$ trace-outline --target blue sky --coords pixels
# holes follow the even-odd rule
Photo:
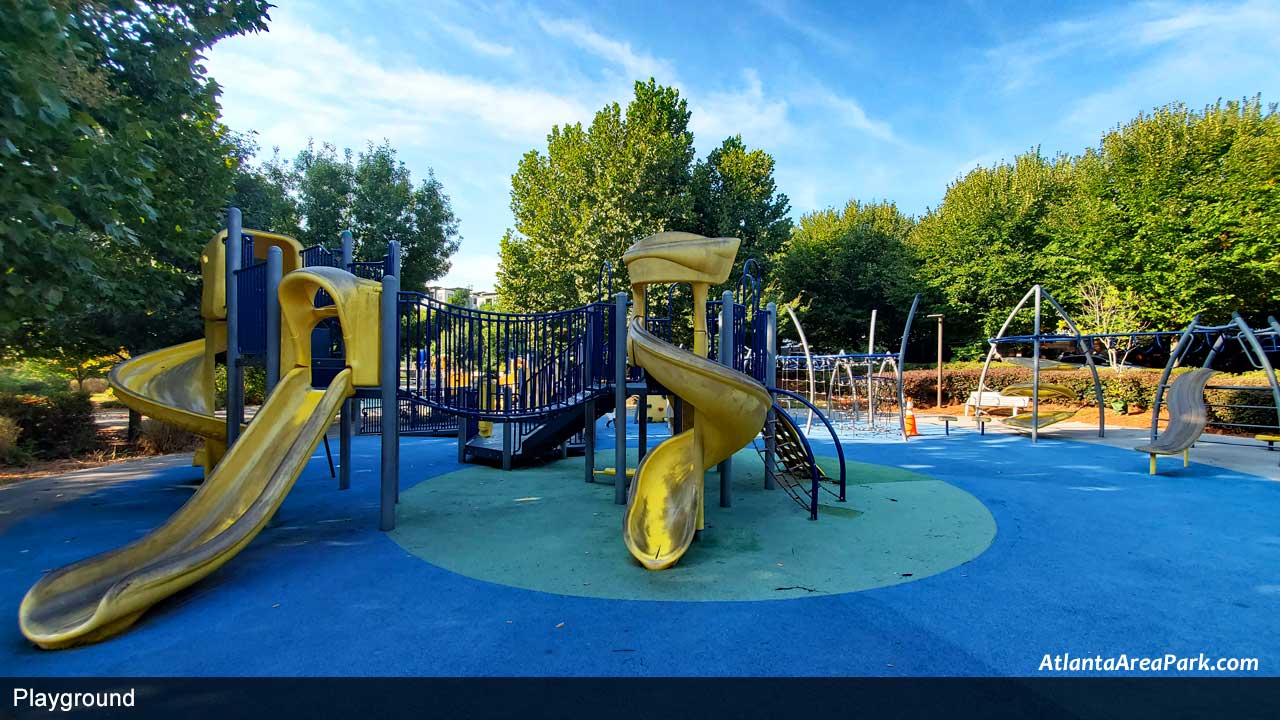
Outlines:
[[[1146,109],[1175,100],[1197,106],[1262,93],[1264,102],[1280,101],[1280,2],[996,3],[805,3],[776,0],[677,3],[525,2],[278,2],[267,33],[224,41],[209,53],[208,68],[223,87],[224,120],[237,131],[255,130],[267,156],[274,145],[290,158],[311,138],[359,149],[368,141],[390,140],[418,179],[432,167],[453,201],[463,240],[445,284],[492,288],[498,241],[512,221],[509,209],[510,178],[522,153],[544,144],[551,125],[589,120],[601,105],[630,98],[633,80],[650,77],[677,87],[689,101],[700,156],[734,132],[774,155],[779,189],[790,197],[795,216],[855,199],[890,199],[915,215],[940,202],[948,182],[977,165],[988,165],[1037,145],[1047,152],[1078,152],[1098,142],[1102,132]]]

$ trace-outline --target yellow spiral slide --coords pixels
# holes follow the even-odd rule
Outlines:
[[[29,590],[19,609],[20,626],[25,636],[43,648],[60,648],[98,641],[123,631],[155,603],[207,576],[231,559],[252,540],[274,514],[311,457],[344,400],[352,395],[356,386],[378,385],[379,300],[382,286],[330,267],[289,272],[281,282],[283,376],[271,395],[229,451],[221,457],[194,496],[159,528],[133,543],[48,573]],[[214,439],[218,436],[208,405],[202,405],[207,342],[202,340],[163,350],[128,361],[112,374],[118,396],[130,407]],[[310,334],[318,321],[337,316],[342,327],[348,366],[324,389],[312,388]],[[318,290],[325,290],[334,300],[334,305],[316,309],[312,304]]]
[[[723,283],[730,273],[740,241],[735,238],[707,238],[687,233],[665,232],[637,242],[624,255],[633,288],[635,313],[628,326],[628,354],[633,364],[643,367],[652,378],[682,398],[686,409],[685,431],[663,442],[643,458],[631,484],[623,529],[624,541],[632,555],[647,569],[660,570],[674,565],[689,547],[696,531],[703,528],[704,472],[752,441],[762,427],[772,399],[765,387],[749,376],[707,359],[706,297],[709,285]],[[661,340],[646,330],[644,315],[646,284],[684,282],[692,284],[694,299],[694,351],[690,353]]]

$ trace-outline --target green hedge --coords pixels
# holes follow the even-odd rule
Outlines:
[[[1260,371],[1240,374],[1220,374],[1211,381],[1212,385],[1258,386],[1259,390],[1209,390],[1206,395],[1208,402],[1217,404],[1265,406],[1265,409],[1231,408],[1210,408],[1212,422],[1277,425],[1277,417],[1266,374]],[[1162,370],[1137,369],[1118,374],[1107,368],[1100,368],[1098,373],[1103,385],[1105,404],[1123,402],[1131,408],[1145,409],[1151,407]],[[1045,370],[1040,373],[1041,382],[1061,384],[1071,388],[1076,398],[1073,403],[1054,399],[1054,403],[1077,407],[1092,407],[1096,405],[1092,377],[1088,370]],[[944,367],[943,388],[944,402],[961,403],[977,390],[981,368],[948,369]],[[936,399],[936,370],[910,370],[904,373],[904,392],[917,406],[931,406]],[[985,385],[988,390],[998,391],[1012,384],[1031,382],[1031,370],[1019,367],[997,366],[989,370]]]
[[[94,420],[92,404],[86,392],[65,392],[47,395],[0,393],[0,415],[11,419],[20,430],[17,440],[24,453],[42,459],[66,458],[96,449],[98,445],[97,427]]]

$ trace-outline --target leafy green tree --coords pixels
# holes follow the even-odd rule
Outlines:
[[[1099,274],[1120,288],[1137,294],[1142,319],[1160,327],[1179,327],[1197,313],[1225,321],[1233,309],[1256,318],[1272,311],[1280,294],[1280,176],[1280,117],[1257,97],[1240,102],[1219,103],[1195,113],[1179,103],[1162,107],[1106,134],[1097,150],[1091,150],[1076,161],[1076,181],[1072,193],[1046,219],[1044,231],[1055,239],[1050,249],[1056,255],[1076,258],[1080,278]]]
[[[0,0],[0,167],[0,342],[27,352],[62,356],[65,346],[97,342],[90,355],[148,349],[187,328],[166,322],[196,294],[199,250],[218,223],[237,161],[229,131],[218,122],[217,85],[206,76],[200,55],[221,38],[265,29],[267,3],[250,1],[228,4],[182,0],[153,3],[89,3]],[[144,317],[157,328],[139,333]]]
[[[625,284],[626,275],[620,256],[633,241],[658,231],[688,228],[692,213],[690,167],[694,154],[687,104],[675,89],[659,86],[652,80],[635,83],[635,96],[624,112],[616,102],[600,110],[587,130],[580,124],[554,127],[548,136],[546,151],[532,150],[523,157],[512,180],[511,206],[516,226],[501,239],[498,288],[505,305],[517,310],[541,310],[569,307],[594,299],[600,264],[605,259],[613,264],[616,281]]]
[[[449,304],[461,306],[465,307],[471,305],[471,291],[467,288],[456,288],[449,296],[447,300]]]
[[[666,230],[682,230],[710,236],[733,236],[743,239],[737,267],[749,257],[764,262],[786,237],[790,228],[788,199],[776,190],[773,158],[763,151],[748,149],[738,136],[730,137],[695,166],[687,103],[674,88],[659,86],[652,80],[635,83],[635,95],[624,111],[614,102],[599,111],[588,129],[579,124],[552,128],[545,151],[532,150],[523,157],[512,180],[511,206],[516,224],[501,240],[497,287],[504,307],[525,311],[564,308],[595,300],[601,265],[607,260],[614,268],[615,290],[628,286],[621,255],[637,239]],[[687,313],[687,293],[676,294]]]
[[[378,146],[370,145],[359,157],[354,173],[354,193],[351,210],[357,253],[366,260],[385,256],[390,240],[401,242],[401,286],[406,289],[421,288],[428,282],[445,274],[451,266],[448,259],[458,248],[457,223],[442,187],[433,173],[415,190],[409,169],[397,159],[395,149],[385,142]]]
[[[301,234],[299,206],[293,194],[297,184],[297,177],[276,149],[271,159],[259,167],[244,161],[239,167],[233,181],[233,193],[231,204],[241,209],[243,226],[297,237]],[[243,147],[245,157],[252,155],[255,148],[246,141]]]
[[[772,260],[773,270],[769,294],[783,302],[791,302],[813,347],[828,351],[865,351],[871,310],[878,309],[879,345],[891,344],[904,324],[915,290],[913,278],[916,265],[907,242],[914,223],[891,202],[869,203],[850,201],[842,211],[830,209],[808,213]]]
[[[334,248],[342,232],[352,228],[352,206],[355,189],[355,171],[350,150],[345,150],[340,156],[334,144],[324,143],[318,148],[310,141],[306,148],[299,153],[293,164],[297,179],[299,213],[305,220],[300,239],[304,246],[321,245]]]
[[[969,344],[972,351],[985,350],[984,338],[994,334],[1023,294],[1035,283],[1040,283],[1056,296],[1071,285],[1071,257],[1044,252],[1052,239],[1044,225],[1045,216],[1070,190],[1073,165],[1068,157],[1047,158],[1036,149],[1016,157],[1013,163],[977,168],[949,186],[941,204],[921,218],[910,237],[911,248],[920,260],[918,276],[923,286],[933,291],[944,301],[948,332],[956,344]]]
[[[790,207],[787,196],[778,192],[773,176],[774,160],[768,153],[759,149],[749,151],[739,135],[724,140],[721,146],[711,151],[706,159],[697,162],[692,172],[693,221],[690,231],[710,237],[737,237],[742,240],[733,277],[737,277],[747,259],[754,259],[761,267],[762,277],[767,281],[769,259],[781,248],[791,232]]]

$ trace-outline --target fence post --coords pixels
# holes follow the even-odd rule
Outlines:
[[[341,270],[350,271],[350,266],[353,261],[353,235],[350,230],[341,232]]]
[[[732,370],[736,352],[734,344],[734,325],[733,321],[734,305],[733,291],[725,290],[722,294],[718,332],[717,357],[718,362]],[[732,491],[731,487],[732,459],[728,458],[719,464],[720,487],[720,507],[728,508],[732,506]]]
[[[776,387],[777,331],[777,323],[776,304],[771,302],[767,304],[766,314],[766,354],[765,379],[767,387],[771,388]],[[774,467],[776,448],[775,432],[777,420],[775,406],[771,405],[766,418],[764,488],[769,489],[775,488]]]
[[[616,468],[615,483],[615,504],[626,505],[628,487],[626,449],[627,349],[627,310],[628,298],[626,293],[620,292],[615,295],[615,331],[614,335],[615,383],[615,464]]]
[[[397,398],[398,380],[397,376],[398,342],[398,297],[399,283],[396,275],[386,275],[382,280],[380,331],[380,373],[379,377],[382,403],[381,446],[380,530],[387,531],[395,529],[395,506],[398,493],[398,415]]]
[[[238,272],[241,262],[242,220],[241,211],[234,206],[228,209],[227,232],[224,251],[225,287],[225,301],[227,332],[226,366],[227,378],[227,400],[226,404],[227,440],[228,449],[234,444],[239,435],[244,413],[243,379],[239,348],[239,323]]]
[[[266,339],[266,395],[269,397],[279,381],[281,356],[280,310],[278,292],[283,272],[283,255],[281,247],[273,246],[269,248],[266,264]]]

